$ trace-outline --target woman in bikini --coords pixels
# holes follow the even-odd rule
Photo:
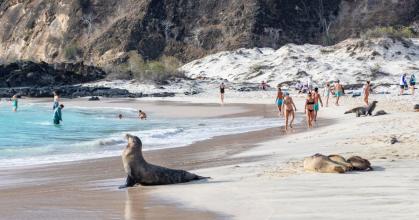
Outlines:
[[[307,122],[308,128],[312,128],[313,127],[314,111],[314,106],[315,102],[313,97],[312,96],[311,92],[310,91],[307,95],[306,101],[305,104],[305,112],[307,116]]]
[[[279,115],[280,117],[282,112],[283,97],[284,99],[283,95],[283,91],[282,93],[279,83],[277,89],[278,87],[278,90],[276,100],[277,107],[279,111]]]
[[[295,116],[295,111],[297,111],[297,109],[294,103],[292,98],[290,97],[288,91],[286,94],[285,92],[285,97],[283,100],[282,105],[282,109],[284,109],[285,119],[286,124],[285,126],[285,130],[288,130],[288,125],[291,129]],[[291,120],[289,124],[288,124],[289,118],[291,115]]]

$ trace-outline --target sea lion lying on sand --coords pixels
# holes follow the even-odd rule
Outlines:
[[[183,170],[176,170],[163,167],[147,163],[143,156],[142,151],[142,144],[141,140],[137,137],[132,135],[127,134],[126,136],[128,143],[122,154],[122,159],[125,170],[127,174],[126,184],[119,187],[120,188],[132,187],[136,184],[147,185],[163,185],[181,183],[187,182],[196,180],[206,179],[210,177],[202,177],[188,172]]]
[[[343,157],[339,155],[333,155],[325,156],[321,154],[316,154],[310,157],[306,157],[304,160],[304,170],[317,172],[324,173],[344,173],[351,170],[366,171],[373,170],[369,161],[358,156],[353,156],[347,160]]]
[[[347,161],[351,164],[352,164],[354,170],[361,171],[369,171],[373,170],[369,161],[365,159],[358,156],[351,156]]]
[[[340,164],[333,161],[328,157],[320,154],[316,154],[310,157],[306,157],[304,160],[304,170],[309,171],[311,171],[323,173],[345,173],[346,169],[348,168]]]
[[[414,106],[414,110],[417,112],[419,112],[419,104],[417,104]]]
[[[374,101],[366,107],[359,107],[346,111],[345,114],[356,113],[356,116],[359,117],[362,115],[366,116],[369,115],[371,116],[373,111],[374,111],[378,102],[379,101]]]
[[[376,116],[384,115],[389,114],[387,112],[383,110],[380,110],[378,111],[373,115]]]

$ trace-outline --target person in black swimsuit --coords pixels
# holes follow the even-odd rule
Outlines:
[[[225,84],[222,82],[220,86],[220,90],[221,104],[224,104],[224,100],[225,88]]]
[[[308,128],[312,128],[313,127],[314,111],[314,107],[315,101],[310,91],[307,95],[306,101],[305,104],[305,112],[307,116],[307,122]]]

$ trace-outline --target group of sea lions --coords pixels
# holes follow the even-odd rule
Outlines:
[[[372,103],[367,106],[363,106],[354,108],[345,112],[345,114],[355,113],[357,117],[364,116],[372,116],[378,102],[379,101],[373,101]],[[379,110],[373,115],[375,116],[384,115],[388,113],[383,110]]]
[[[310,157],[306,157],[304,160],[304,170],[308,171],[324,173],[344,173],[350,171],[369,171],[373,170],[369,161],[365,159],[358,156],[353,156],[346,160],[345,158],[339,155],[331,155],[327,156],[320,154],[316,154]]]

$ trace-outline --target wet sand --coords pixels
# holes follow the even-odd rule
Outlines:
[[[152,192],[157,187],[137,187],[126,190],[117,190],[118,186],[124,183],[125,175],[120,157],[114,157],[101,159],[9,169],[0,170],[0,211],[3,219],[224,219],[230,216],[205,210],[189,209],[173,201],[154,197]],[[231,157],[253,147],[260,142],[280,137],[283,132],[279,127],[271,129],[235,135],[222,136],[199,142],[185,147],[151,151],[146,152],[145,156],[149,162],[175,168],[193,170],[261,160],[265,157],[252,156],[242,157]],[[193,117],[226,117],[253,116],[276,117],[276,112],[272,106],[235,104],[221,107],[215,104],[196,104],[153,102],[141,103],[134,101],[124,102],[115,100],[100,101],[100,107],[113,107],[117,105],[123,107],[135,107],[139,104],[156,116],[171,113],[172,117],[188,116]],[[97,106],[97,103],[77,100],[66,100],[67,105],[90,106]],[[203,181],[189,184],[211,184],[212,181]],[[33,102],[43,102],[48,100],[29,100]]]

